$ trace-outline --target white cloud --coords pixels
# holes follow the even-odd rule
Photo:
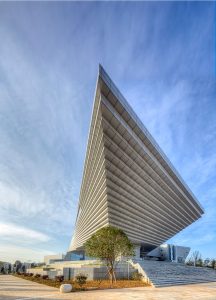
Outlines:
[[[0,150],[0,218],[6,221],[10,220],[19,223],[28,223],[30,227],[54,234],[68,235],[71,230],[75,216],[76,203],[78,199],[79,178],[82,168],[82,161],[78,162],[82,158],[85,145],[85,134],[87,137],[87,130],[83,135],[83,129],[87,126],[84,120],[90,113],[86,109],[87,102],[82,100],[86,90],[83,82],[77,82],[66,76],[59,65],[43,65],[35,63],[35,57],[14,28],[9,30],[5,27],[0,30],[1,37],[5,42],[0,48],[1,57],[0,61],[1,73],[5,80],[0,83],[0,137],[1,141]]]
[[[24,217],[28,217],[29,215],[34,216],[40,213],[46,209],[46,202],[44,198],[46,196],[42,193],[40,194],[39,195],[40,191],[35,194],[31,194],[27,191],[18,187],[18,186],[11,184],[0,182],[0,208],[8,211],[12,211],[18,213],[22,216]]]
[[[23,242],[26,241],[33,243],[44,242],[46,242],[50,240],[50,237],[41,232],[24,227],[16,225],[17,224],[7,223],[0,223],[0,233],[1,239],[8,239],[14,241],[15,241],[19,240]]]
[[[57,254],[53,251],[49,250],[38,247],[39,248],[29,247],[15,246],[15,245],[8,243],[9,244],[1,245],[0,250],[0,257],[2,261],[7,261],[13,263],[18,259],[19,260],[23,262],[43,262],[44,256],[47,255]]]

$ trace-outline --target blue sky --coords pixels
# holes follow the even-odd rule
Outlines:
[[[198,221],[174,237],[171,241],[200,251],[204,257],[216,257],[216,102],[215,57],[215,12],[214,3],[192,2],[108,2],[104,3],[42,2],[29,3],[1,2],[0,7],[0,213],[0,260],[13,261],[18,258],[22,260],[41,260],[45,254],[65,252],[69,245],[75,219],[89,126],[99,62],[103,65],[146,126],[195,194],[205,209],[205,215]]]

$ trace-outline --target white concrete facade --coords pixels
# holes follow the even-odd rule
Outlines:
[[[88,142],[79,201],[79,205],[74,233],[69,250],[70,251],[82,249],[84,244],[89,237],[100,228],[108,225],[112,225],[123,229],[130,239],[136,245],[141,245],[149,251],[163,243],[177,233],[201,217],[203,209],[193,194],[150,134],[112,81],[100,65]]]

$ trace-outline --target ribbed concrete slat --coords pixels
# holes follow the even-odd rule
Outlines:
[[[79,200],[79,206],[74,232],[69,251],[83,249],[83,243],[98,229],[109,224],[117,226],[125,230],[132,242],[136,244],[158,246],[203,215],[203,209],[178,173],[124,98],[104,70],[100,67],[96,90],[88,141]]]

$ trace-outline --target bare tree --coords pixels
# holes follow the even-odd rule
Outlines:
[[[214,269],[216,269],[216,260],[214,259],[212,259],[210,263],[211,263],[211,267]]]
[[[192,258],[194,266],[196,266],[199,260],[200,262],[202,260],[201,255],[202,254],[198,251],[194,251],[192,254]]]

